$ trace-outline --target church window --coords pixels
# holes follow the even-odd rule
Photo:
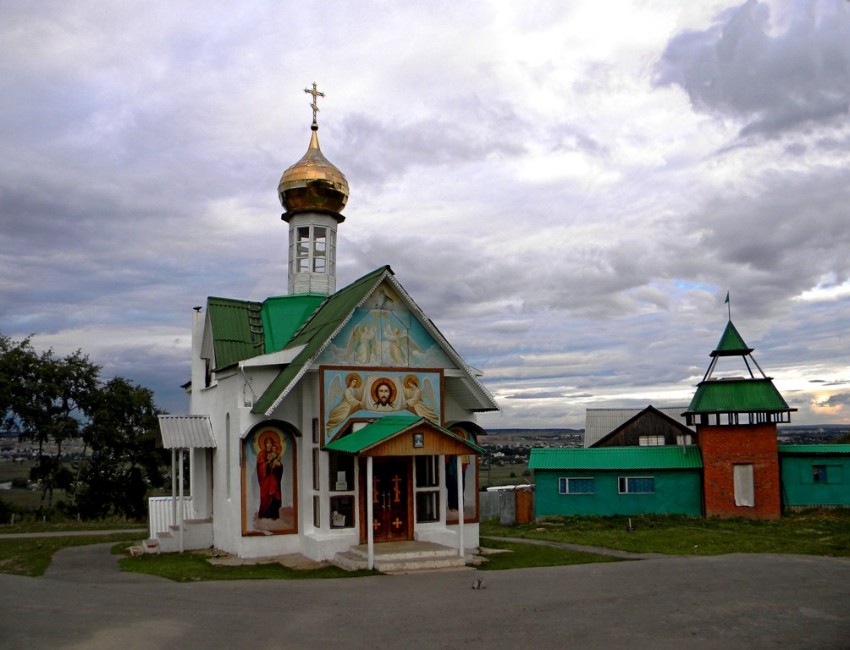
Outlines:
[[[327,228],[316,226],[314,228],[313,253],[313,272],[324,273],[326,269],[327,241]]]
[[[434,521],[438,521],[440,516],[439,507],[439,465],[437,455],[415,456],[415,485],[416,521],[420,523]]]
[[[226,484],[226,497],[228,501],[231,499],[231,417],[229,412],[227,412],[225,420],[225,442]]]
[[[340,491],[345,492],[354,490],[354,457],[348,454],[329,453],[328,458],[330,491]]]
[[[352,528],[355,524],[354,518],[355,510],[354,487],[355,480],[354,471],[354,457],[348,454],[328,453],[328,469],[329,491],[333,494],[330,498],[329,521],[330,528]]]
[[[353,528],[355,523],[354,520],[354,499],[353,495],[348,495],[344,496],[335,496],[330,498],[330,528]]]
[[[292,273],[334,273],[335,237],[334,229],[325,226],[311,225],[293,227],[291,232],[290,257],[291,269]]]
[[[296,237],[294,239],[295,254],[293,260],[296,272],[305,272],[309,271],[310,237],[310,226],[301,226],[296,229]]]

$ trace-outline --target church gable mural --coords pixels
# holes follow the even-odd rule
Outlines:
[[[436,368],[454,367],[449,359],[391,287],[386,282],[379,287],[362,308],[356,309],[348,323],[319,358],[319,364],[365,366]]]
[[[348,367],[322,368],[322,401],[324,444],[330,442],[344,427],[351,418],[372,418],[389,414],[414,414],[428,419],[438,425],[442,423],[442,374],[440,370],[425,371],[393,368],[368,369]]]
[[[242,509],[243,535],[287,534],[297,532],[296,491],[294,456],[294,437],[277,426],[259,425],[242,440]]]

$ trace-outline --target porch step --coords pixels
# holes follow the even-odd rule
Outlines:
[[[211,547],[213,543],[212,520],[208,519],[192,519],[184,520],[183,541],[183,550],[197,550]],[[169,525],[167,531],[157,533],[156,538],[152,542],[157,545],[155,549],[147,552],[166,553],[178,552],[180,548],[180,527],[176,525]]]
[[[161,552],[160,542],[156,539],[149,538],[142,541],[142,548],[146,554],[157,554]]]
[[[408,541],[374,544],[374,568],[381,573],[404,573],[418,571],[465,567],[469,564],[477,564],[477,556],[467,554],[462,558],[458,556],[456,549],[429,542]],[[350,571],[368,569],[368,545],[362,544],[337,554],[333,561],[339,567]]]

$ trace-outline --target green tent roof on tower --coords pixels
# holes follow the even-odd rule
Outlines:
[[[722,416],[729,425],[741,422],[741,414],[745,415],[744,422],[790,422],[790,412],[797,410],[790,407],[773,384],[772,379],[766,375],[752,356],[753,349],[747,345],[730,319],[717,346],[711,353],[712,360],[703,379],[699,384],[688,408],[684,414],[687,424],[708,423],[712,417],[719,424]],[[740,357],[748,375],[714,377],[720,357]]]
[[[748,347],[739,333],[733,324],[730,319],[727,323],[726,327],[716,348],[711,354],[712,357],[723,356],[748,355],[752,353],[753,349]]]

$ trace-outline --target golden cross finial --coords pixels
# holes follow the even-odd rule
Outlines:
[[[308,88],[304,88],[304,92],[312,95],[313,100],[311,106],[313,113],[313,126],[317,126],[317,113],[319,110],[317,103],[317,97],[323,97],[326,95],[324,93],[317,90],[317,83],[313,81],[312,86],[312,90]]]

